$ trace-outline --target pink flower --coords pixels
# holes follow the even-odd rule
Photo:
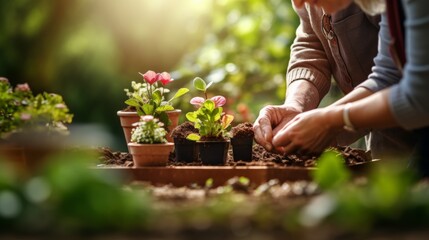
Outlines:
[[[197,107],[203,106],[202,105],[205,101],[205,99],[201,97],[195,97],[191,99],[190,102],[192,104]]]
[[[225,105],[226,101],[226,98],[222,96],[215,96],[210,99],[213,101],[214,101],[216,107],[220,107],[224,105]]]
[[[16,88],[15,86],[15,91],[19,91],[24,92],[30,91],[30,88],[28,84],[26,83],[22,84],[17,84]]]
[[[139,74],[143,76],[144,80],[149,84],[151,85],[155,83],[156,81],[157,83],[158,78],[158,74],[153,71],[150,70],[148,71],[144,74],[140,73]]]
[[[141,121],[142,120],[145,122],[149,122],[155,119],[154,118],[152,115],[145,115],[141,117]]]
[[[164,86],[173,81],[173,80],[170,75],[170,74],[166,72],[161,72],[163,73],[158,74],[157,80],[161,82],[163,86]]]

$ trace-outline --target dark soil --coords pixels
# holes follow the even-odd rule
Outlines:
[[[251,123],[247,122],[243,123],[241,123],[234,127],[232,127],[231,132],[233,138],[252,138],[253,140],[254,136],[253,126]]]
[[[253,158],[251,162],[241,161],[234,161],[232,157],[232,153],[231,149],[229,150],[227,160],[226,166],[259,166],[282,167],[315,167],[317,164],[317,157],[299,157],[296,155],[285,155],[287,156],[266,151],[263,147],[258,144],[254,144],[253,149]],[[108,148],[99,148],[100,156],[100,162],[101,166],[106,165],[111,166],[132,167],[133,163],[131,154],[123,152],[115,152]],[[337,147],[333,150],[336,150],[344,157],[346,165],[350,166],[366,162],[371,160],[370,154],[361,149],[357,149],[349,147]],[[202,166],[201,161],[188,163],[178,162],[174,160],[174,153],[171,153],[169,163],[168,161],[168,166]]]
[[[315,167],[317,164],[317,157],[313,156],[314,157],[291,155],[284,155],[266,151],[263,147],[258,144],[254,144],[253,147],[252,161],[234,161],[231,146],[228,152],[226,166],[259,166],[282,167]],[[131,154],[122,152],[114,152],[107,148],[99,148],[101,165],[133,167],[133,163]],[[365,162],[372,160],[370,154],[361,149],[355,149],[348,147],[342,147],[340,146],[333,149],[339,152],[345,158],[345,164],[349,166]],[[246,122],[237,125],[230,130],[233,138],[254,138],[253,124]],[[171,133],[172,138],[184,139],[191,133],[198,133],[198,131],[191,122],[187,121],[177,126]],[[175,155],[173,151],[170,155],[168,166],[202,166],[201,161],[187,163],[175,161]]]
[[[185,121],[185,122],[179,125],[175,128],[173,130],[171,134],[171,137],[174,138],[178,138],[185,139],[189,134],[194,133],[198,133],[198,130],[194,127],[193,123],[189,122],[190,121]]]

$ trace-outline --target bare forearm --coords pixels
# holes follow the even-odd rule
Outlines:
[[[311,82],[304,80],[298,80],[291,83],[287,88],[286,96],[285,105],[289,105],[294,107],[302,111],[302,112],[310,110],[316,108],[320,102],[319,94],[317,89]]]
[[[374,93],[365,88],[361,87],[355,89],[351,92],[331,105],[332,106],[342,105],[349,102],[353,102],[364,98],[369,96],[373,94]]]
[[[386,89],[379,92],[370,95],[359,100],[353,102],[349,110],[349,117],[351,122],[356,129],[365,129],[369,130],[374,129],[380,129],[398,126],[389,107],[388,101],[388,97],[389,89]],[[330,112],[328,121],[331,121],[332,125],[339,127],[344,125],[342,114],[344,108],[344,104],[336,104],[337,105],[332,105],[328,108],[326,110]],[[349,101],[345,101],[342,103],[351,102]]]
[[[352,122],[356,128],[371,129],[380,129],[392,127],[397,126],[397,123],[393,116],[388,103],[388,97],[389,89],[386,89],[379,92],[375,93],[368,97],[358,101],[354,102],[350,111],[350,118]]]

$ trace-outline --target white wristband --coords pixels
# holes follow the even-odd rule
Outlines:
[[[350,120],[349,113],[351,105],[351,103],[346,103],[343,109],[343,115],[344,129],[350,132],[356,132],[356,130],[354,126],[351,122]]]

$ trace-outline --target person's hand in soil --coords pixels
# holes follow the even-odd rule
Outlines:
[[[341,118],[341,111],[337,108],[326,109],[317,109],[302,113],[296,116],[283,127],[273,138],[272,143],[275,148],[285,154],[310,155],[319,155],[329,146],[333,144],[336,136],[342,128],[342,120],[336,118]]]
[[[293,107],[285,105],[268,105],[261,109],[258,117],[255,121],[253,125],[255,136],[255,141],[262,146],[268,151],[276,151],[272,143],[273,138],[277,133],[280,130],[293,118],[298,114],[302,112]]]

